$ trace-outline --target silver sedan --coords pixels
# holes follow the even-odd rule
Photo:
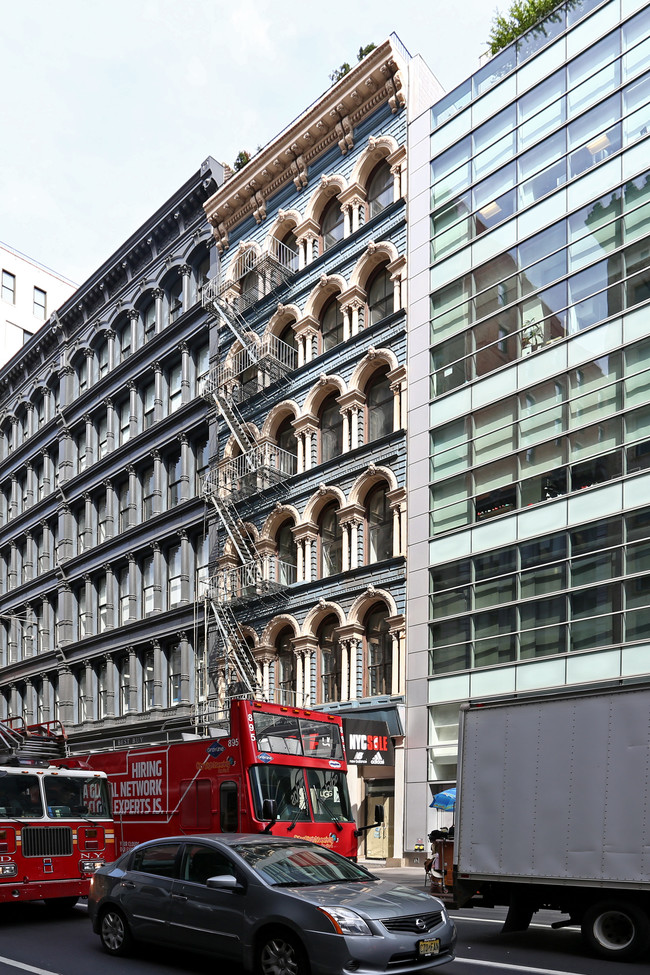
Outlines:
[[[386,972],[396,975],[425,975],[454,958],[456,931],[442,903],[428,894],[381,879],[332,851],[308,842],[263,834],[211,834],[198,836],[167,837],[142,844],[94,874],[89,899],[89,911],[95,931],[109,955],[123,955],[138,941],[186,948],[230,960],[259,975],[374,975]]]

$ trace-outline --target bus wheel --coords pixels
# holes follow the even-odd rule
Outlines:
[[[589,948],[595,953],[605,958],[622,960],[635,958],[644,952],[650,944],[650,919],[644,910],[635,904],[622,900],[596,902],[586,910],[581,925],[582,936]]]
[[[102,914],[99,927],[100,940],[105,951],[114,956],[126,955],[132,948],[133,940],[125,918],[120,911],[109,906]]]
[[[51,914],[60,915],[66,914],[74,908],[78,901],[78,897],[71,897],[55,898],[49,899],[45,901],[46,908]]]
[[[303,947],[299,940],[292,934],[282,929],[277,929],[264,936],[259,946],[257,953],[255,971],[256,975],[309,975],[309,963]]]

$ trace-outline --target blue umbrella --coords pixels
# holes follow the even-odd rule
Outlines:
[[[456,800],[456,788],[453,787],[435,795],[429,807],[439,809],[446,811],[454,811]]]

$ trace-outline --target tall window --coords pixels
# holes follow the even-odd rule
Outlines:
[[[142,312],[142,318],[144,333],[144,338],[145,342],[150,341],[153,337],[155,333],[156,323],[156,302],[152,299],[144,308]]]
[[[15,275],[2,269],[2,275],[1,294],[2,300],[15,305],[16,293],[16,280]]]
[[[83,669],[78,672],[77,679],[77,705],[78,721],[81,723],[91,718],[90,710],[89,689],[87,686],[87,679],[86,670]]]
[[[321,337],[322,347],[321,352],[329,351],[343,341],[343,317],[341,309],[336,297],[333,297],[325,307],[321,315]]]
[[[375,440],[388,434],[393,431],[393,420],[394,398],[387,375],[387,367],[383,371],[374,374],[366,388],[366,413],[367,419],[368,441]]]
[[[40,320],[44,321],[46,317],[46,306],[47,296],[46,291],[35,286],[33,293],[33,315]]]
[[[151,615],[155,610],[154,562],[154,556],[152,555],[144,559],[142,567],[142,607],[145,615]]]
[[[172,413],[179,409],[182,404],[182,365],[179,363],[169,370],[168,379],[169,412]]]
[[[328,203],[323,212],[321,219],[321,228],[322,252],[326,251],[343,239],[344,225],[344,219],[342,210],[338,199],[334,198]]]
[[[132,611],[130,568],[127,566],[120,571],[118,576],[119,598],[120,624],[127,624],[135,615]]]
[[[153,517],[155,513],[154,507],[155,489],[155,483],[154,468],[152,467],[144,471],[142,477],[142,520],[145,521]]]
[[[119,713],[123,715],[129,712],[130,708],[131,686],[131,682],[130,659],[128,655],[121,658],[118,665],[119,683]]]
[[[181,545],[177,544],[169,548],[167,558],[168,590],[168,607],[170,608],[179,604],[182,600],[182,581],[181,558]]]
[[[387,559],[392,557],[392,514],[387,500],[386,485],[382,483],[372,489],[367,496],[366,505],[366,513],[368,536],[368,543],[367,560],[369,564]]]
[[[131,417],[130,400],[126,398],[118,407],[118,419],[119,427],[118,436],[120,444],[124,444],[130,440],[131,434]]]
[[[78,622],[77,631],[79,640],[83,640],[87,636],[91,635],[91,616],[87,602],[85,584],[82,584],[77,591],[77,618]]]
[[[108,430],[107,418],[105,415],[97,420],[97,435],[98,457],[100,459],[106,456],[108,449],[108,438],[107,440]]]
[[[170,287],[168,292],[169,312],[169,321],[174,322],[183,313],[183,277],[179,274]]]
[[[291,520],[287,520],[281,526],[276,536],[278,565],[276,577],[276,581],[284,585],[290,585],[296,582],[297,574],[297,549],[293,531],[293,524]]]
[[[343,420],[337,400],[337,394],[335,393],[326,398],[319,412],[320,436],[320,463],[324,463],[340,456],[343,448]]]
[[[132,328],[131,321],[128,319],[121,329],[118,334],[121,361],[123,361],[131,355],[132,349]]]
[[[384,266],[374,273],[368,284],[367,293],[369,320],[369,326],[382,320],[393,312],[393,284],[387,270]]]
[[[99,666],[97,672],[97,689],[98,693],[97,710],[97,715],[100,720],[107,715],[108,709],[108,663],[104,660]]]
[[[371,219],[392,203],[394,194],[393,185],[393,177],[391,173],[389,164],[383,159],[373,170],[368,183],[367,194],[368,215]]]
[[[319,560],[320,578],[324,578],[342,571],[342,534],[338,516],[338,506],[336,502],[331,502],[322,511],[318,522],[319,532]]]
[[[97,519],[97,539],[99,545],[106,540],[108,536],[108,509],[106,495],[104,494],[98,498],[96,503]]]
[[[118,489],[119,525],[120,532],[127,530],[131,524],[131,500],[130,479],[127,479]]]
[[[174,507],[182,501],[182,471],[181,452],[180,450],[168,458],[167,463],[168,495],[168,504],[169,508]]]
[[[276,671],[277,703],[288,705],[295,705],[296,680],[295,663],[295,656],[292,646],[293,632],[289,629],[284,629],[279,636],[276,645],[277,650]]]
[[[341,700],[341,678],[342,670],[341,649],[335,633],[338,622],[335,617],[328,617],[319,627],[317,636],[319,648],[320,660],[321,704]]]
[[[143,675],[142,686],[142,710],[148,712],[154,705],[154,651],[147,651],[143,657],[142,668]]]
[[[145,430],[151,427],[155,421],[155,383],[152,382],[145,387],[142,394],[143,404],[143,426]]]
[[[169,706],[181,704],[181,650],[180,646],[175,646],[170,650],[168,660],[168,702]]]
[[[98,626],[98,631],[102,632],[106,630],[108,626],[108,611],[107,588],[107,583],[106,576],[102,576],[98,582],[97,589]]]
[[[365,621],[366,651],[366,661],[368,685],[367,690],[368,695],[392,694],[392,643],[388,623],[388,613],[385,606],[380,606],[372,609],[368,614]]]

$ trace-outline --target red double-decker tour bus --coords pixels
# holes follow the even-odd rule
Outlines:
[[[262,832],[302,838],[331,848],[350,858],[356,857],[358,831],[353,820],[346,775],[347,768],[340,716],[246,699],[232,700],[228,720],[212,730],[212,737],[172,743],[139,743],[73,757],[75,767],[106,772],[111,785],[118,854],[145,840],[159,836],[216,832]]]
[[[100,771],[69,769],[63,765],[55,765],[65,753],[65,733],[58,721],[28,727],[20,718],[0,723],[0,902],[45,900],[51,909],[67,910],[89,892],[90,878],[96,869],[115,858],[113,821],[111,817],[109,787],[106,775]]]

